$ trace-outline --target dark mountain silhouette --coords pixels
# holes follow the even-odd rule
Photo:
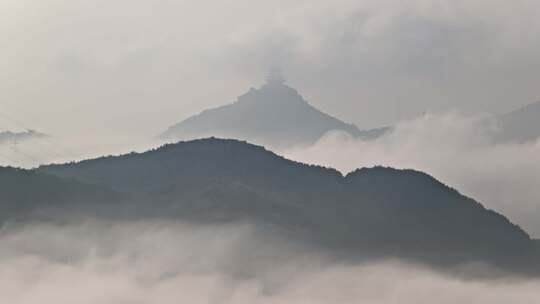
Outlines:
[[[400,170],[379,167],[360,169],[344,177],[337,170],[293,162],[257,146],[234,140],[222,140],[213,138],[167,145],[152,151],[107,157],[68,164],[40,167],[38,171],[121,193],[128,198],[126,207],[117,209],[136,217],[154,216],[194,220],[206,222],[246,220],[283,231],[300,241],[307,242],[350,258],[376,258],[399,257],[441,266],[452,266],[468,262],[481,262],[493,264],[506,269],[523,272],[538,272],[536,244],[524,231],[503,216],[462,195],[426,174],[411,170]]]
[[[499,127],[499,131],[496,138],[500,141],[527,142],[540,138],[540,102],[535,103],[531,104],[512,112],[498,116],[496,120]]]
[[[93,185],[88,185],[69,179],[62,179],[58,177],[33,171],[6,167],[0,167],[0,221],[4,222],[9,221],[16,221],[30,217],[46,217],[51,214],[61,213],[64,211],[76,206],[81,210],[85,210],[91,214],[96,206],[101,204],[105,204],[112,208],[112,204],[121,202],[123,196],[105,188]]]
[[[369,139],[379,136],[386,128],[361,131],[354,125],[345,123],[320,111],[311,105],[294,89],[284,84],[281,78],[270,77],[267,83],[258,89],[253,89],[238,98],[234,103],[204,111],[181,122],[171,127],[159,137],[171,140],[186,139],[214,136],[240,139],[274,148],[285,148],[290,146],[314,143],[327,132],[336,130],[346,132],[353,136]]]
[[[29,140],[43,138],[48,136],[46,135],[33,130],[28,130],[23,132],[1,131],[0,134],[0,145],[5,144],[9,144],[21,142]]]

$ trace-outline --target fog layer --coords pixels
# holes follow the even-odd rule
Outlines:
[[[19,304],[80,303],[104,304],[121,303],[251,303],[335,303],[420,304],[465,302],[474,304],[513,303],[533,303],[539,300],[540,281],[512,279],[483,281],[465,281],[416,266],[403,264],[398,261],[382,261],[378,263],[353,265],[336,262],[328,257],[273,237],[267,233],[250,225],[200,226],[183,223],[161,222],[135,222],[113,223],[90,221],[83,223],[59,225],[36,224],[23,226],[9,225],[0,230],[0,302]]]

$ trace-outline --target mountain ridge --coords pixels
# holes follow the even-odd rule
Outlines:
[[[120,194],[105,187],[89,184],[85,184],[75,180],[62,178],[34,170],[30,170],[10,167],[0,167],[0,184],[3,186],[0,192],[0,227],[7,221],[19,221],[25,218],[48,218],[49,215],[59,212],[63,209],[75,205],[86,205],[86,212],[92,212],[92,208],[98,204],[103,203],[118,201],[122,199]]]
[[[205,221],[249,219],[294,231],[302,231],[303,239],[352,257],[395,257],[413,259],[438,265],[454,265],[465,262],[484,261],[505,268],[527,272],[537,268],[530,265],[537,262],[536,244],[525,231],[504,217],[422,172],[379,167],[359,169],[344,176],[335,169],[308,165],[288,160],[262,147],[235,140],[210,138],[171,144],[146,152],[83,161],[78,163],[39,167],[38,171],[60,177],[108,187],[140,199],[135,211],[141,213],[143,209],[161,216],[195,219]]]

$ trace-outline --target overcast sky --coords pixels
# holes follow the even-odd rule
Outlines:
[[[270,66],[281,65],[290,84],[298,89],[312,104],[329,113],[362,127],[374,127],[413,117],[425,111],[460,110],[467,113],[488,112],[504,112],[540,99],[538,80],[540,75],[540,2],[536,0],[350,0],[300,0],[294,1],[210,0],[0,0],[0,115],[0,128],[18,124],[61,135],[99,135],[104,134],[150,136],[159,133],[172,124],[206,108],[232,101],[251,86],[259,86]]]

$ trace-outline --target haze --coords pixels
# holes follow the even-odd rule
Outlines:
[[[505,1],[501,0],[459,1],[444,0],[324,1],[216,1],[41,0],[2,0],[0,10],[4,12],[0,27],[0,87],[1,97],[0,112],[30,128],[59,136],[150,137],[178,121],[203,109],[231,101],[250,86],[260,84],[270,66],[281,65],[290,84],[300,90],[310,102],[324,111],[364,128],[385,125],[429,111],[460,109],[466,113],[504,112],[539,99],[537,79],[540,75],[540,56],[536,53],[540,46],[540,4],[534,0]],[[11,124],[3,117],[2,124]]]
[[[269,304],[292,303],[443,304],[540,303],[540,86],[540,0],[256,0],[0,0],[0,285],[0,303],[26,304],[193,303]]]

